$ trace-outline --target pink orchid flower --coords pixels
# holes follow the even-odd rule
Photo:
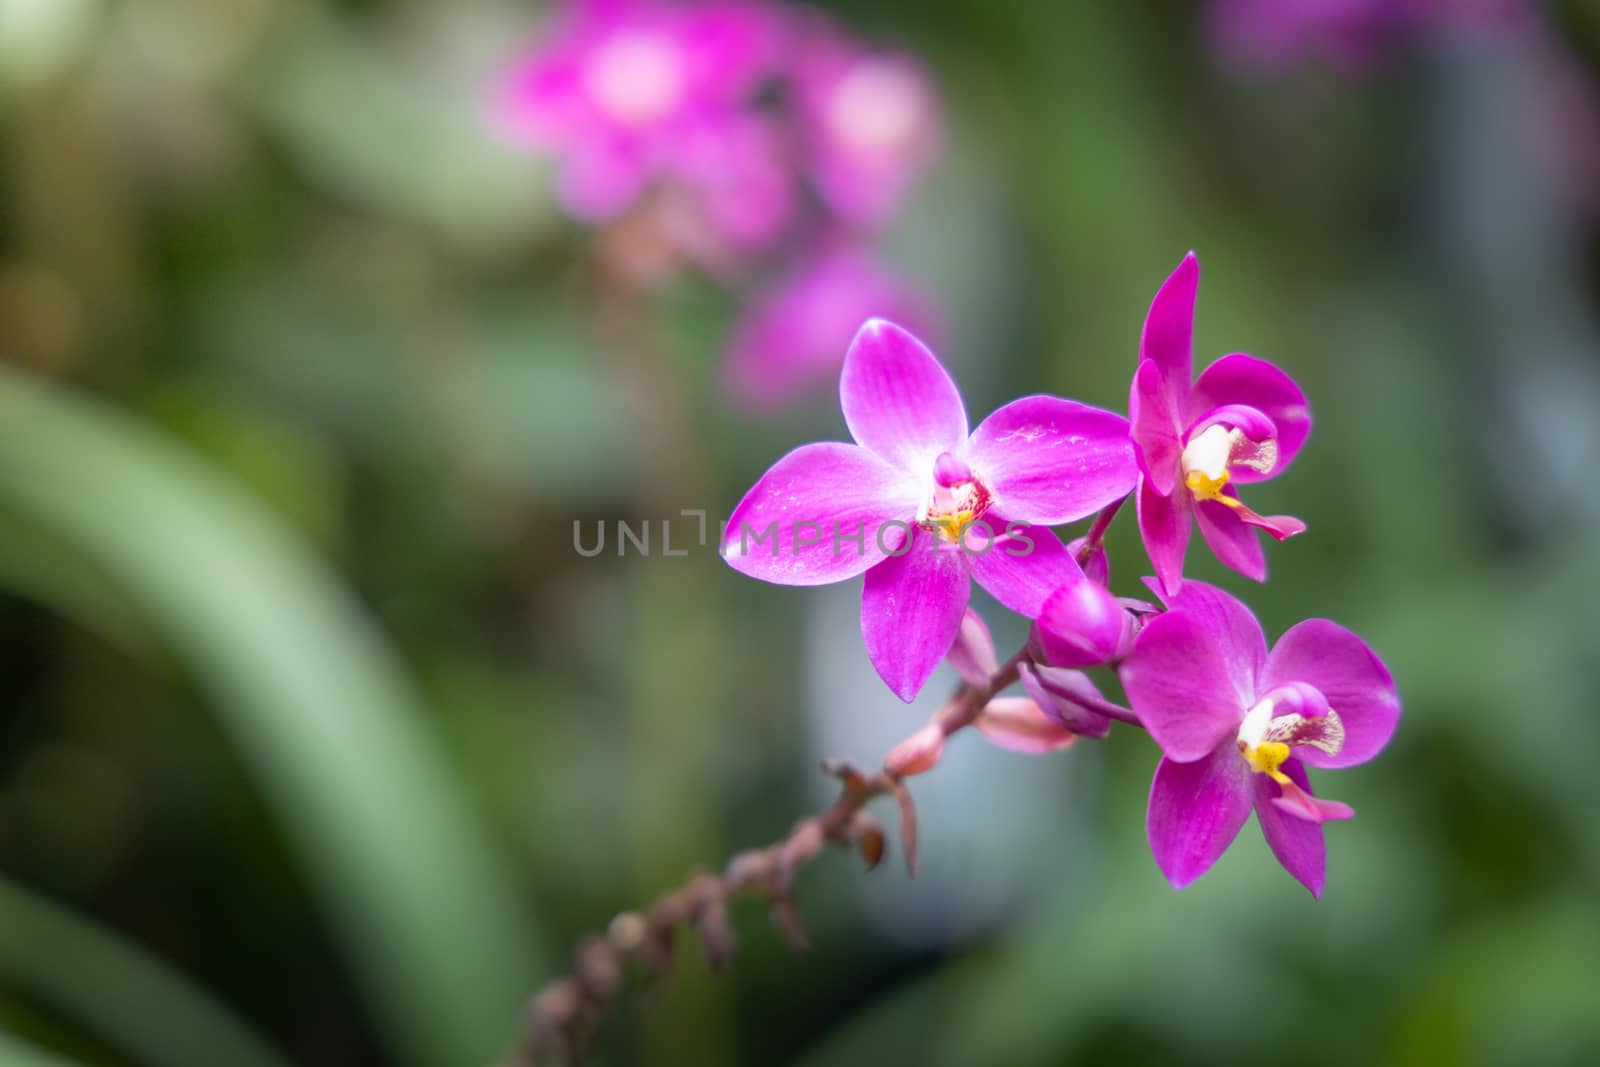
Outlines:
[[[864,324],[846,353],[840,381],[841,408],[854,443],[808,443],[785,456],[763,475],[732,513],[721,551],[731,566],[747,575],[784,585],[826,585],[865,573],[860,621],[869,659],[890,688],[906,702],[913,699],[956,640],[974,579],[1009,609],[1034,618],[1051,592],[1082,574],[1069,552],[1047,527],[1079,519],[1128,494],[1138,474],[1123,418],[1111,412],[1052,396],[1028,396],[996,410],[970,434],[965,406],[953,380],[932,353],[907,331],[879,318]]]
[[[916,178],[938,154],[941,146],[940,109],[931,76],[918,60],[904,53],[870,50],[843,33],[828,20],[813,17],[801,25],[801,42],[790,68],[807,163],[818,192],[834,214],[849,224],[870,227],[882,225],[899,209]]]
[[[1266,561],[1255,530],[1264,530],[1280,541],[1305,530],[1305,524],[1292,516],[1261,516],[1243,504],[1234,486],[1272,478],[1287,469],[1308,437],[1312,422],[1306,398],[1294,380],[1271,363],[1243,354],[1227,355],[1208,366],[1192,384],[1192,329],[1199,274],[1198,260],[1191,251],[1162,286],[1150,307],[1141,338],[1140,360],[1130,393],[1131,431],[1142,475],[1137,493],[1138,526],[1163,591],[1174,594],[1181,587],[1192,514],[1208,546],[1223,564],[1258,581],[1266,578]]]
[[[767,8],[734,0],[690,5],[631,0],[583,0],[566,6],[566,18],[553,36],[511,67],[492,96],[496,125],[507,138],[560,158],[556,193],[567,212],[584,221],[608,221],[634,204],[655,178],[682,173],[692,177],[723,144],[748,143],[752,136],[740,127],[740,109],[770,69],[775,28]]]
[[[1402,709],[1391,675],[1370,648],[1353,632],[1324,619],[1306,620],[1289,629],[1269,651],[1258,620],[1244,604],[1219,589],[1190,580],[1176,596],[1165,597],[1169,610],[1145,623],[1118,672],[1134,712],[1163,751],[1150,792],[1146,830],[1159,867],[1175,888],[1183,888],[1206,872],[1234,840],[1253,808],[1272,852],[1289,873],[1319,897],[1325,884],[1324,821],[1352,818],[1349,806],[1313,797],[1305,768],[1336,769],[1362,764],[1378,754],[1395,731]]]

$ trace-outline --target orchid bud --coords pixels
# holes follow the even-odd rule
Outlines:
[[[1022,663],[1019,668],[1019,675],[1025,690],[1045,714],[1067,729],[1080,736],[1102,738],[1109,732],[1111,720],[1103,709],[1114,708],[1103,698],[1094,682],[1083,672],[1065,668],[1043,666],[1033,663]]]
[[[1077,735],[1043,712],[1034,700],[1024,697],[998,697],[989,702],[974,721],[975,727],[994,743],[1010,750],[1027,753],[1042,753],[1065,748],[1076,740]]]
[[[945,735],[942,728],[936,723],[929,723],[894,747],[885,759],[885,770],[900,777],[907,777],[925,772],[933,768],[942,757]]]
[[[1086,577],[1075,579],[1061,587],[1046,600],[1037,622],[1037,647],[1047,664],[1063,667],[1089,667],[1109,662],[1125,652],[1131,637],[1131,619],[1118,600],[1105,588]]]
[[[1110,582],[1109,558],[1103,542],[1095,545],[1085,553],[1088,542],[1087,534],[1068,543],[1068,550],[1079,563],[1086,577],[1100,586],[1109,588]]]
[[[966,611],[956,638],[946,656],[948,661],[965,683],[975,686],[984,686],[999,669],[997,653],[990,633],[982,618],[970,606]]]

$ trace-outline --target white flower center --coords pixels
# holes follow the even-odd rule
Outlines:
[[[1198,472],[1211,481],[1225,482],[1229,459],[1234,447],[1234,436],[1240,433],[1220,424],[1214,424],[1188,442],[1182,451],[1181,462],[1185,475]]]
[[[645,31],[618,33],[601,45],[588,62],[584,75],[585,85],[599,106],[613,119],[626,125],[643,126],[664,118],[678,106],[684,95],[686,76],[682,55],[671,40],[663,34]]]

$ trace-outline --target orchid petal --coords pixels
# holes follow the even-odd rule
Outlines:
[[[570,137],[581,125],[587,113],[579,88],[579,66],[569,48],[531,54],[518,60],[491,90],[489,98],[490,121],[496,133],[509,143],[540,149],[550,149]]]
[[[908,476],[864,448],[833,442],[805,445],[785,455],[761,477],[731,514],[722,550],[729,564],[744,574],[783,585],[819,585],[840,581],[862,573],[902,546],[918,502],[920,489]]]
[[[883,319],[871,319],[857,333],[845,356],[840,383],[841,405],[848,428],[857,443],[904,470],[930,478],[937,455],[958,449],[968,438],[967,416],[956,384],[932,353],[906,330]]]
[[[1014,751],[1035,754],[1059,750],[1068,746],[1077,739],[1077,735],[1043,712],[1033,700],[1026,697],[1007,696],[992,699],[982,710],[974,721],[974,726],[990,740],[1001,747]]]
[[[1307,439],[1312,426],[1312,417],[1305,395],[1293,378],[1272,363],[1246,354],[1236,353],[1221,358],[1206,368],[1195,382],[1185,409],[1186,421],[1193,423],[1213,409],[1227,405],[1247,405],[1266,415],[1275,425],[1278,455],[1276,463],[1266,472],[1258,472],[1245,469],[1234,472],[1234,480],[1241,482],[1252,482],[1274,477],[1288,468]]]
[[[960,549],[923,530],[916,530],[904,554],[890,556],[867,572],[863,590],[861,624],[868,656],[880,676],[903,702],[911,702],[952,646],[959,631],[969,598],[970,582]]]
[[[1198,258],[1190,251],[1159,289],[1147,313],[1140,340],[1140,361],[1151,360],[1160,368],[1162,386],[1176,407],[1183,408],[1188,397],[1192,378],[1192,329],[1199,278]]]
[[[1267,576],[1267,561],[1255,527],[1246,524],[1238,513],[1215,500],[1196,501],[1196,521],[1203,539],[1219,561],[1232,570],[1258,582],[1265,581]],[[1233,496],[1231,487],[1226,487],[1223,492]]]
[[[975,429],[964,456],[1008,516],[1048,526],[1076,521],[1129,494],[1137,478],[1137,468],[1128,434],[1128,420],[1112,412],[1052,396],[1037,395],[1019,399],[996,410]]]
[[[1162,591],[1175,594],[1183,585],[1183,564],[1191,532],[1190,513],[1192,496],[1186,491],[1165,495],[1160,493],[1149,479],[1141,479],[1136,498],[1138,522],[1144,544]]]
[[[1254,807],[1264,836],[1273,853],[1285,870],[1304,885],[1315,897],[1320,898],[1324,888],[1326,863],[1324,838],[1320,825],[1297,817],[1283,810],[1279,804],[1281,787],[1265,774],[1254,776]],[[1309,785],[1304,770],[1296,759],[1290,759],[1279,768],[1309,795]]]
[[[1144,360],[1138,367],[1130,389],[1129,407],[1131,422],[1130,432],[1140,469],[1162,495],[1170,495],[1178,485],[1183,447],[1183,428],[1175,401],[1162,384],[1160,367],[1152,360]]]
[[[1249,704],[1240,700],[1227,651],[1203,617],[1175,609],[1148,621],[1137,636],[1132,651],[1119,667],[1119,676],[1135,713],[1168,758],[1182,762],[1197,761],[1234,736]]]
[[[1254,795],[1248,766],[1229,744],[1194,762],[1179,762],[1167,757],[1160,761],[1151,787],[1147,817],[1147,834],[1158,865],[1175,889],[1182,889],[1204,874],[1233,842],[1250,814]]]
[[[1342,821],[1354,818],[1355,813],[1352,807],[1342,802],[1317,798],[1291,780],[1287,783],[1279,783],[1281,791],[1279,796],[1271,800],[1271,804],[1279,810],[1299,820],[1319,826],[1329,821]]]
[[[1194,617],[1213,636],[1241,707],[1248,708],[1267,687],[1260,680],[1267,660],[1266,639],[1259,622],[1248,606],[1220,588],[1202,582],[1188,581],[1180,592],[1163,598],[1168,608]]]
[[[1339,768],[1362,764],[1377,755],[1392,737],[1402,712],[1396,687],[1386,667],[1358,635],[1326,619],[1310,619],[1293,626],[1279,640],[1268,657],[1261,682],[1265,688],[1301,681],[1316,687],[1339,717],[1345,732],[1343,747],[1335,756],[1311,748],[1297,750],[1296,756],[1312,767]]]
[[[1039,616],[1047,599],[1063,585],[1082,579],[1082,572],[1072,555],[1053,532],[1045,527],[1008,523],[1003,535],[985,540],[978,529],[982,521],[968,528],[960,544],[974,580],[1004,606],[1030,619]]]

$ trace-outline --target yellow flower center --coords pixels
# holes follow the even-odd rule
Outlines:
[[[1293,745],[1309,745],[1330,754],[1337,754],[1344,744],[1344,727],[1337,713],[1329,707],[1322,716],[1308,717],[1295,713],[1274,717],[1274,710],[1281,693],[1275,690],[1250,709],[1241,724],[1236,739],[1237,749],[1253,772],[1266,774],[1281,786],[1292,788],[1294,783],[1281,768],[1290,757]]]
[[[1290,746],[1282,741],[1266,741],[1251,746],[1241,739],[1238,743],[1239,750],[1251,767],[1254,772],[1266,774],[1281,785],[1291,781],[1280,769],[1281,765],[1290,757]]]
[[[987,513],[993,501],[989,492],[976,475],[963,467],[959,471],[960,480],[950,484],[942,484],[936,479],[929,496],[917,513],[917,522],[924,529],[936,533],[947,542],[960,542],[969,527]]]
[[[975,519],[975,512],[969,509],[962,509],[952,513],[930,514],[923,522],[924,526],[936,532],[947,541],[954,542],[959,541],[966,528]]]
[[[1202,470],[1191,470],[1185,473],[1185,484],[1198,500],[1213,500],[1226,505],[1235,505],[1239,502],[1231,497],[1226,496],[1221,492],[1231,479],[1228,471],[1224,469],[1215,477]]]

